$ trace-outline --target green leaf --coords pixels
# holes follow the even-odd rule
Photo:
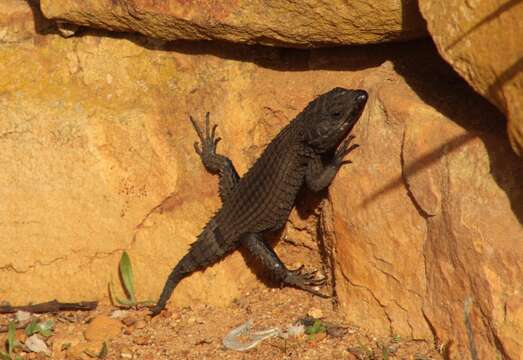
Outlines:
[[[100,359],[105,359],[107,357],[108,353],[108,347],[106,343],[107,342],[103,342],[103,343],[102,347],[97,357]]]
[[[308,335],[314,335],[326,331],[326,328],[321,321],[322,320],[316,319],[312,325],[305,328],[305,333]]]
[[[135,305],[136,303],[131,300],[123,299],[118,298],[120,297],[116,297],[117,304],[118,303],[126,307],[130,307]]]
[[[13,352],[15,345],[16,326],[14,321],[10,321],[8,325],[8,335],[7,339],[8,345],[8,354],[12,356]]]
[[[25,329],[25,332],[27,336],[30,336],[37,332],[38,323],[37,322],[35,319],[33,319],[30,324],[27,325]]]
[[[389,358],[389,353],[387,348],[385,347],[383,347],[382,350],[382,359],[384,360],[388,360]]]
[[[129,299],[132,303],[136,303],[136,299],[134,287],[133,275],[131,261],[126,251],[125,250],[122,254],[120,262],[120,274],[122,278],[125,289],[129,297]]]
[[[54,324],[53,320],[49,320],[39,323],[39,329],[40,334],[44,336],[44,337],[48,337],[52,335],[52,332],[54,328]]]
[[[117,301],[115,297],[114,284],[112,280],[112,278],[110,282],[109,280],[108,287],[110,299],[112,304],[115,305],[117,304]]]
[[[156,301],[150,300],[146,300],[142,301],[138,301],[136,304],[138,305],[147,307],[148,306],[152,306],[156,305]]]
[[[4,352],[0,352],[0,359],[3,360],[12,360],[10,355],[9,354]]]
[[[38,322],[34,319],[25,329],[25,333],[29,336],[34,335],[32,334],[40,333],[42,336],[47,337],[51,336],[54,327],[54,323],[52,320],[48,320],[43,322]]]
[[[401,339],[400,335],[396,335],[398,334],[394,335],[392,340],[394,341],[392,342],[398,343],[402,340]]]

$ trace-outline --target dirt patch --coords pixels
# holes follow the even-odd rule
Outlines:
[[[278,289],[259,286],[242,295],[227,307],[217,307],[201,304],[180,308],[173,308],[152,319],[147,314],[147,309],[118,311],[115,307],[102,305],[95,311],[80,313],[65,313],[39,316],[39,320],[53,319],[55,323],[53,334],[45,340],[52,352],[51,359],[90,359],[101,351],[104,342],[97,340],[86,341],[85,334],[95,319],[111,316],[121,322],[120,335],[105,337],[101,334],[96,338],[106,339],[107,351],[106,359],[239,359],[417,359],[443,359],[430,343],[402,339],[393,335],[388,338],[378,338],[364,331],[344,322],[342,314],[336,311],[336,307],[331,300],[314,297],[301,291],[288,288]],[[322,332],[312,335],[305,334],[285,339],[277,337],[264,340],[256,347],[245,352],[238,352],[224,348],[222,340],[231,330],[249,320],[253,323],[253,331],[263,330],[276,327],[284,330],[308,314],[320,318],[322,322],[341,326],[339,330],[330,333]],[[43,354],[25,353],[21,347],[18,352],[25,359],[47,359]],[[1,315],[0,324],[6,325],[13,315]],[[17,338],[22,342],[27,339],[22,330],[17,330]],[[5,343],[7,336],[4,332],[0,337],[0,342]],[[94,331],[104,332],[104,326]]]

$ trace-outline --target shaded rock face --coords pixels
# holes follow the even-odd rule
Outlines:
[[[523,165],[504,140],[502,116],[439,61],[432,45],[425,42],[310,51],[205,43],[166,43],[137,36],[116,36],[101,32],[85,31],[82,36],[64,39],[24,1],[10,0],[0,4],[0,225],[0,299],[18,304],[58,298],[63,301],[99,298],[107,296],[107,281],[117,278],[117,265],[122,249],[127,249],[133,261],[139,299],[156,299],[170,270],[218,206],[217,179],[205,171],[193,149],[195,135],[187,118],[188,113],[201,118],[206,110],[219,125],[220,151],[230,156],[243,174],[281,127],[288,123],[312,98],[336,86],[367,89],[371,98],[354,132],[361,147],[350,156],[354,163],[341,170],[318,210],[309,210],[311,196],[301,200],[286,229],[298,245],[312,245],[317,234],[333,271],[336,292],[347,320],[376,334],[434,341],[456,359],[467,358],[473,350],[486,360],[501,354],[513,359],[522,358],[523,306],[521,291],[523,244],[523,192],[518,180],[523,178]],[[186,278],[175,291],[170,306],[201,302],[227,304],[257,281],[238,251],[215,266]],[[276,249],[289,264],[304,256],[302,251],[292,259],[281,242]]]
[[[218,39],[239,42],[300,47],[334,44],[362,44],[415,38],[426,35],[425,25],[419,13],[416,0],[389,0],[377,2],[362,0],[334,3],[315,0],[297,1],[265,1],[261,0],[247,1],[230,0],[224,1],[210,1],[206,0],[192,1],[173,0],[165,1],[130,0],[118,1],[110,0],[76,1],[42,0],[41,7],[46,17],[76,24],[96,27],[112,30],[138,32],[152,37],[169,40],[185,39],[198,40]]]
[[[428,0],[420,0],[420,9],[427,22],[429,31],[437,46],[440,53],[473,88],[492,102],[505,113],[508,119],[508,132],[513,148],[519,155],[523,157],[523,75],[523,48],[521,39],[523,38],[523,2],[516,0],[508,1],[502,0],[468,1],[454,0],[445,2]]]

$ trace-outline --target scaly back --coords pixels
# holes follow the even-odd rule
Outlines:
[[[298,117],[286,126],[267,147],[259,158],[242,178],[236,187],[225,201],[216,219],[225,233],[230,233],[227,228],[243,233],[250,232],[260,232],[276,229],[283,226],[292,207],[297,193],[302,184],[310,151],[303,141],[303,124]],[[224,229],[221,224],[226,224]]]

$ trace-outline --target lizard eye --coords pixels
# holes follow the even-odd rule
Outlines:
[[[331,112],[331,116],[334,118],[339,118],[341,116],[341,112],[337,111],[332,113]]]

